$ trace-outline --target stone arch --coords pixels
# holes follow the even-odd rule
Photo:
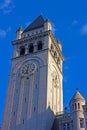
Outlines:
[[[39,67],[44,65],[44,63],[42,59],[36,56],[33,58],[28,59],[28,58],[22,62],[21,61],[14,65],[14,66],[11,71],[11,73],[15,75],[15,74],[18,75],[21,67],[28,62],[33,62],[37,64],[38,66]]]

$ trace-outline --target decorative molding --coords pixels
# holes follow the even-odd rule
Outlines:
[[[49,34],[52,40],[52,41],[54,44],[56,48],[56,49],[60,56],[63,62],[64,58],[63,54],[62,54],[57,41],[56,40],[55,36],[53,34],[51,30],[49,33]]]
[[[59,57],[59,55],[55,47],[55,46],[52,45],[54,44],[51,44],[50,49],[51,54],[53,57],[53,58],[61,70],[61,61]]]
[[[44,32],[30,36],[25,37],[14,41],[12,41],[12,45],[19,44],[26,42],[30,40],[31,42],[31,40],[35,40],[42,37],[49,35],[50,31],[46,31]]]
[[[60,81],[58,75],[54,72],[52,75],[53,82],[53,86],[56,88],[58,88],[60,85]]]

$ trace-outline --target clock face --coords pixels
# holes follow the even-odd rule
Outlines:
[[[21,76],[28,76],[35,73],[37,67],[35,63],[28,63],[24,65],[21,69]]]

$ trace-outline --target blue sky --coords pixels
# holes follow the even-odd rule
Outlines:
[[[68,103],[74,93],[76,89],[76,87],[78,87],[80,92],[82,93],[85,98],[87,98],[87,46],[87,0],[35,0],[25,0],[27,1],[21,0],[0,0],[0,76],[1,74],[0,81],[0,123],[2,122],[2,118],[5,100],[6,93],[8,82],[8,78],[10,70],[11,61],[12,49],[11,41],[15,39],[15,33],[18,27],[21,26],[24,28],[30,23],[38,16],[42,14],[44,18],[49,18],[51,21],[53,25],[55,37],[60,40],[62,44],[63,48],[63,52],[65,59],[63,66],[63,74],[64,78],[63,82],[64,94],[64,106],[68,107]]]

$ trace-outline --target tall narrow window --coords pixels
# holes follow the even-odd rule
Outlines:
[[[15,110],[14,112],[14,117],[15,115]]]
[[[34,111],[35,113],[36,109],[34,106]]]
[[[38,50],[42,50],[42,41],[41,41],[39,42],[38,43]]]
[[[67,130],[70,130],[70,124],[68,122],[67,126]]]
[[[63,130],[66,130],[66,124],[63,124]]]
[[[80,103],[78,103],[78,109],[80,109]]]
[[[34,49],[34,48],[33,44],[30,44],[29,49],[29,53],[33,53]]]
[[[25,100],[25,104],[26,102],[26,96],[24,100]]]
[[[87,121],[86,123],[86,129],[87,127]]]
[[[23,122],[24,125],[24,118],[22,122]]]
[[[56,59],[57,55],[56,50],[54,53],[54,56]]]
[[[80,118],[80,128],[84,128],[84,119],[82,118]]]
[[[25,54],[25,47],[21,47],[20,50],[20,56]]]
[[[77,108],[77,104],[75,102],[75,111]]]

